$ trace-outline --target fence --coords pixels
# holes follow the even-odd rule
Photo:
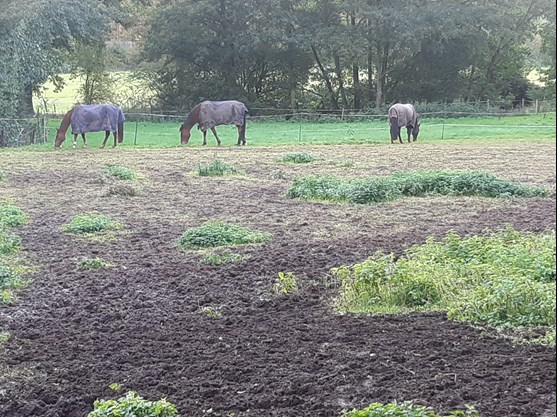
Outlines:
[[[0,147],[14,147],[28,145],[45,143],[48,139],[48,118],[44,115],[39,114],[36,116],[31,118],[9,119],[0,119]]]

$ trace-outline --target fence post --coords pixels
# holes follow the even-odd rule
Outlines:
[[[537,98],[535,101],[535,113],[538,114],[539,110],[539,101]]]
[[[303,114],[299,113],[299,142],[301,142],[302,130],[302,115]]]
[[[446,114],[447,113],[443,112],[443,116],[442,129],[442,135],[441,139],[443,140],[444,139],[444,135],[445,121]]]
[[[138,127],[138,123],[139,122],[135,121],[135,129],[134,142],[134,146],[136,146],[137,142],[137,135]]]

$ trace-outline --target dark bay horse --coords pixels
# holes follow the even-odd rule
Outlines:
[[[121,109],[115,105],[111,104],[100,104],[98,105],[77,105],[66,113],[62,120],[55,139],[55,148],[59,149],[66,138],[66,133],[70,125],[74,136],[73,147],[75,150],[76,146],[77,136],[81,134],[86,149],[87,145],[85,134],[87,132],[105,131],[105,137],[100,148],[104,148],[112,131],[114,138],[114,143],[113,147],[117,147],[117,143],[122,143],[124,135],[124,124],[125,118]]]
[[[249,113],[247,107],[242,102],[230,100],[232,101],[205,101],[195,106],[188,114],[184,123],[180,126],[181,142],[184,145],[188,143],[191,136],[191,129],[197,123],[199,128],[203,134],[203,145],[206,145],[206,133],[209,128],[215,137],[218,145],[221,146],[221,141],[218,136],[214,126],[220,125],[235,124],[238,130],[238,138],[237,145],[246,145],[246,114]]]
[[[411,134],[414,142],[415,140],[416,142],[419,132],[420,125],[418,121],[418,115],[413,105],[411,104],[403,104],[397,103],[389,108],[388,113],[390,128],[391,143],[394,143],[398,136],[400,143],[403,143],[400,132],[402,127],[406,127],[407,131],[407,137],[409,143]]]

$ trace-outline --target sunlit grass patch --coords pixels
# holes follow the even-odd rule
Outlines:
[[[102,237],[107,239],[111,239],[115,237],[115,232],[122,230],[125,226],[121,223],[113,220],[108,216],[95,213],[89,213],[81,215],[77,215],[72,218],[69,223],[65,224],[62,228],[63,232],[90,238],[98,237]]]
[[[341,282],[341,290],[336,305],[340,312],[367,313],[396,313],[414,311],[447,311],[449,319],[494,326],[547,326],[550,331],[555,328],[556,289],[555,282],[555,231],[539,234],[515,231],[509,228],[503,231],[485,236],[475,236],[462,238],[455,233],[449,233],[441,242],[429,237],[426,244],[415,246],[407,250],[403,256],[397,259],[391,254],[377,253],[361,263],[332,269],[332,273]]]
[[[216,266],[233,263],[238,263],[244,261],[248,257],[233,252],[229,250],[224,250],[219,252],[213,251],[208,252],[203,254],[199,262],[199,265]]]
[[[207,165],[199,166],[197,171],[197,175],[202,176],[215,176],[238,175],[242,172],[234,166],[226,163],[218,159],[216,159]]]
[[[6,304],[10,303],[14,299],[16,290],[22,287],[26,284],[24,277],[27,273],[31,272],[31,268],[24,266],[20,260],[11,260],[0,257],[0,302]]]
[[[309,177],[296,179],[286,193],[288,197],[309,200],[319,200],[360,204],[370,204],[391,201],[406,196],[418,197],[430,195],[465,196],[496,197],[502,198],[509,197],[547,197],[550,193],[549,189],[525,185],[502,180],[489,173],[473,171],[454,172],[442,171],[418,171],[409,173],[399,173],[384,177],[376,177],[349,180],[331,177]]]
[[[271,238],[270,233],[254,231],[248,228],[236,225],[230,224],[224,221],[209,221],[201,226],[189,229],[182,235],[179,241],[179,246],[183,248],[206,248],[224,246],[242,245],[263,243]]]
[[[3,343],[7,342],[11,337],[11,334],[8,332],[2,331],[4,332],[0,332],[0,346]]]
[[[299,287],[297,278],[294,273],[290,272],[279,272],[274,284],[274,290],[276,294],[282,295],[286,295],[291,294],[297,292]]]
[[[18,252],[21,248],[21,238],[17,235],[9,231],[10,230],[0,228],[0,255],[7,255],[12,254]]]
[[[131,169],[123,166],[113,165],[108,165],[101,172],[104,176],[121,180],[133,180],[137,177],[135,172]]]

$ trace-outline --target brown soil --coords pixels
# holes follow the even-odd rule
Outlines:
[[[378,250],[400,252],[432,235],[442,237],[451,229],[463,234],[477,234],[511,225],[518,229],[538,231],[556,227],[556,197],[532,199],[414,198],[370,207],[302,202],[286,198],[284,193],[295,176],[316,174],[364,176],[419,169],[476,169],[491,172],[503,178],[555,188],[555,143],[528,144],[517,141],[493,145],[423,144],[407,146],[325,146],[302,149],[323,159],[311,165],[277,164],[275,158],[300,148],[125,150],[86,150],[51,152],[2,152],[0,156],[6,180],[0,183],[0,194],[28,212],[33,222],[19,229],[25,249],[23,255],[39,268],[12,305],[0,307],[0,331],[9,331],[12,339],[0,346],[0,415],[4,417],[85,417],[96,398],[116,398],[131,389],[150,400],[166,397],[186,416],[260,417],[341,416],[342,410],[377,402],[412,400],[444,412],[474,404],[483,417],[535,417],[555,415],[555,349],[517,344],[488,330],[448,321],[442,313],[371,317],[335,314],[331,306],[337,290],[328,273],[332,267],[361,261]],[[176,242],[185,229],[219,218],[274,235],[267,244],[233,249],[248,258],[240,263],[218,266],[199,266],[201,252],[177,250]],[[108,214],[126,225],[126,232],[113,242],[96,242],[65,235],[59,228],[73,216],[90,210]],[[138,197],[104,196],[108,185],[100,180],[101,169],[111,162],[138,170],[141,193]],[[200,165],[217,157],[246,171],[244,177],[202,178],[190,174]],[[273,293],[273,284],[279,271],[295,273],[303,287],[297,295],[278,296]],[[100,257],[116,265],[112,269],[80,271],[78,261],[86,257]],[[204,306],[220,310],[220,319],[202,313]],[[111,383],[122,384],[119,393],[108,388]]]

